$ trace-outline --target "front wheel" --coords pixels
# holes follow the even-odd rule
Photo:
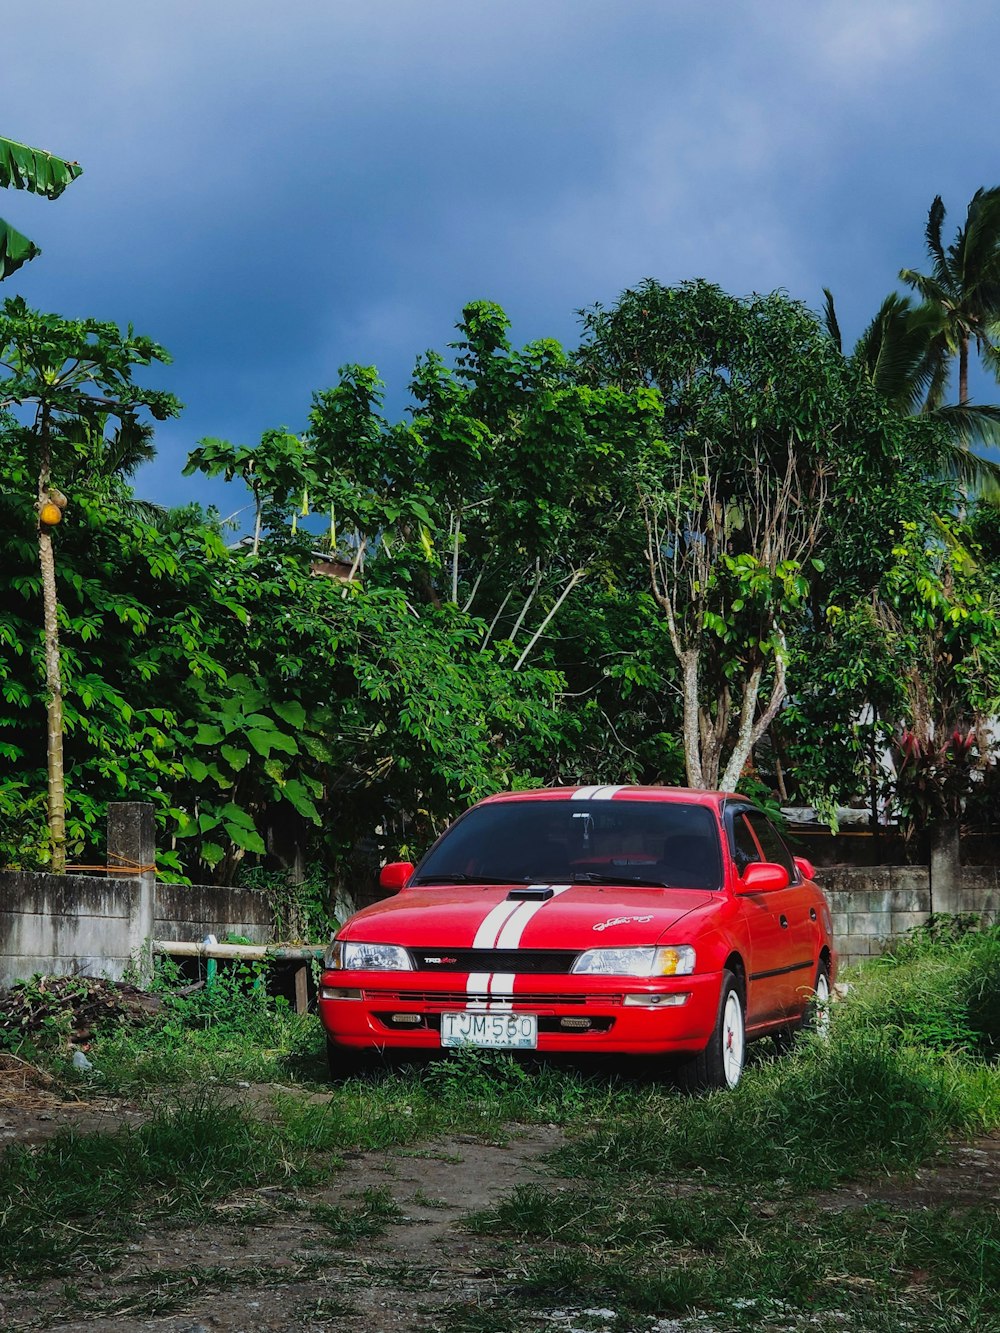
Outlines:
[[[718,1015],[715,1029],[704,1050],[687,1061],[680,1069],[680,1083],[687,1091],[700,1091],[716,1089],[731,1090],[738,1086],[744,1067],[746,1046],[743,998],[737,979],[730,971],[723,973]]]
[[[364,1073],[373,1067],[372,1059],[367,1052],[339,1045],[327,1036],[326,1043],[326,1055],[330,1080],[337,1081]]]

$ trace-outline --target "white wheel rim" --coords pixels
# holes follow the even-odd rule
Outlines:
[[[829,980],[825,972],[820,972],[817,980],[813,1002],[815,1012],[814,1029],[818,1035],[825,1038],[829,1034],[830,1024],[830,991]]]
[[[744,1057],[744,1032],[742,1008],[739,997],[735,991],[731,991],[727,998],[723,1015],[722,1033],[723,1047],[722,1053],[724,1074],[727,1086],[732,1089],[738,1084],[742,1072]]]

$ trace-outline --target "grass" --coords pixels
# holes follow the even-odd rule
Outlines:
[[[472,1231],[493,1238],[521,1279],[487,1302],[455,1306],[443,1328],[452,1333],[544,1327],[544,1311],[612,1309],[615,1315],[594,1325],[610,1329],[648,1329],[656,1319],[702,1311],[711,1329],[849,1327],[856,1333],[914,1330],[1000,1330],[1000,1221],[994,1208],[913,1208],[858,1202],[838,1186],[927,1163],[950,1138],[1000,1127],[1000,1068],[997,1063],[996,1016],[1000,985],[1000,931],[953,936],[924,932],[854,978],[849,1000],[836,1008],[831,1041],[808,1039],[786,1060],[757,1060],[735,1092],[694,1100],[665,1096],[587,1126],[553,1157],[556,1170],[576,1183],[564,1187],[521,1186],[467,1223]]]
[[[10,1147],[0,1160],[0,1270],[19,1276],[68,1274],[81,1265],[108,1266],[116,1260],[116,1247],[133,1234],[140,1219],[146,1223],[163,1219],[198,1220],[209,1214],[212,1203],[246,1186],[248,1179],[259,1183],[280,1179],[305,1185],[317,1174],[303,1157],[290,1156],[287,1142],[273,1128],[205,1097],[159,1111],[138,1129],[124,1128],[112,1134],[63,1132],[38,1147]]]
[[[446,1333],[553,1327],[545,1312],[612,1308],[614,1331],[650,1328],[653,1320],[700,1310],[714,1329],[828,1327],[871,1333],[902,1329],[999,1329],[1000,1224],[989,1209],[912,1209],[856,1200],[843,1186],[928,1162],[949,1139],[1000,1127],[1000,930],[965,933],[924,931],[854,977],[848,1000],[835,1008],[831,1041],[808,1037],[787,1058],[771,1059],[763,1042],[736,1093],[685,1099],[656,1076],[591,1073],[471,1051],[425,1066],[328,1085],[320,1031],[251,987],[169,1004],[159,1027],[100,1036],[91,1050],[96,1085],[118,1093],[173,1089],[174,1106],[160,1107],[141,1128],[88,1136],[65,1133],[38,1148],[11,1148],[0,1162],[0,1270],[27,1279],[116,1264],[119,1249],[141,1224],[207,1220],[225,1196],[247,1197],[247,1210],[227,1213],[227,1227],[269,1215],[260,1187],[280,1183],[287,1198],[330,1176],[349,1153],[392,1150],[426,1154],[435,1137],[455,1133],[503,1143],[515,1122],[563,1125],[569,1139],[552,1161],[566,1185],[519,1187],[468,1224],[491,1248],[499,1284],[496,1296],[457,1306],[442,1318]],[[305,1205],[302,1234],[333,1249],[374,1241],[401,1217],[388,1192],[370,1189],[337,1205]],[[179,1309],[199,1283],[225,1284],[207,1271],[118,1298],[124,1311]],[[233,1104],[225,1082],[273,1082],[325,1093],[320,1101],[285,1091],[255,1112]]]
[[[984,1330],[997,1328],[996,1295],[1000,1281],[1000,1226],[995,1209],[910,1211],[873,1204],[830,1211],[808,1198],[778,1212],[744,1197],[701,1192],[672,1200],[660,1188],[630,1189],[627,1198],[610,1181],[600,1188],[554,1196],[530,1190],[516,1191],[490,1215],[480,1215],[472,1224],[483,1233],[510,1232],[533,1243],[522,1281],[502,1298],[517,1328],[517,1310],[611,1307],[623,1315],[669,1317],[700,1309],[723,1316],[725,1327],[759,1326],[759,1320],[796,1311],[819,1318],[820,1327],[829,1327],[833,1311],[849,1312],[852,1330],[876,1327],[891,1312],[888,1327],[949,1328],[945,1312],[956,1326]],[[450,1327],[457,1330],[469,1323],[469,1311],[455,1311]]]
[[[323,1204],[313,1206],[309,1211],[311,1222],[320,1229],[325,1239],[331,1244],[347,1247],[361,1240],[376,1238],[385,1234],[388,1225],[403,1220],[402,1211],[392,1198],[388,1190],[369,1188],[352,1198],[348,1196],[343,1204],[335,1207]]]

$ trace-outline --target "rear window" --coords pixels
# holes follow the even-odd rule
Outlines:
[[[477,807],[461,818],[439,841],[418,868],[414,883],[487,879],[518,883],[570,883],[577,881],[662,884],[667,886],[717,890],[722,886],[722,868],[716,820],[706,806],[650,801],[601,801],[547,800],[499,803]]]

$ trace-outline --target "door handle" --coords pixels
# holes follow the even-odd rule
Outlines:
[[[813,922],[817,920],[817,913],[814,907],[810,909],[810,918]]]
[[[779,918],[780,924],[783,929],[788,929],[789,923],[786,914],[781,914]]]

